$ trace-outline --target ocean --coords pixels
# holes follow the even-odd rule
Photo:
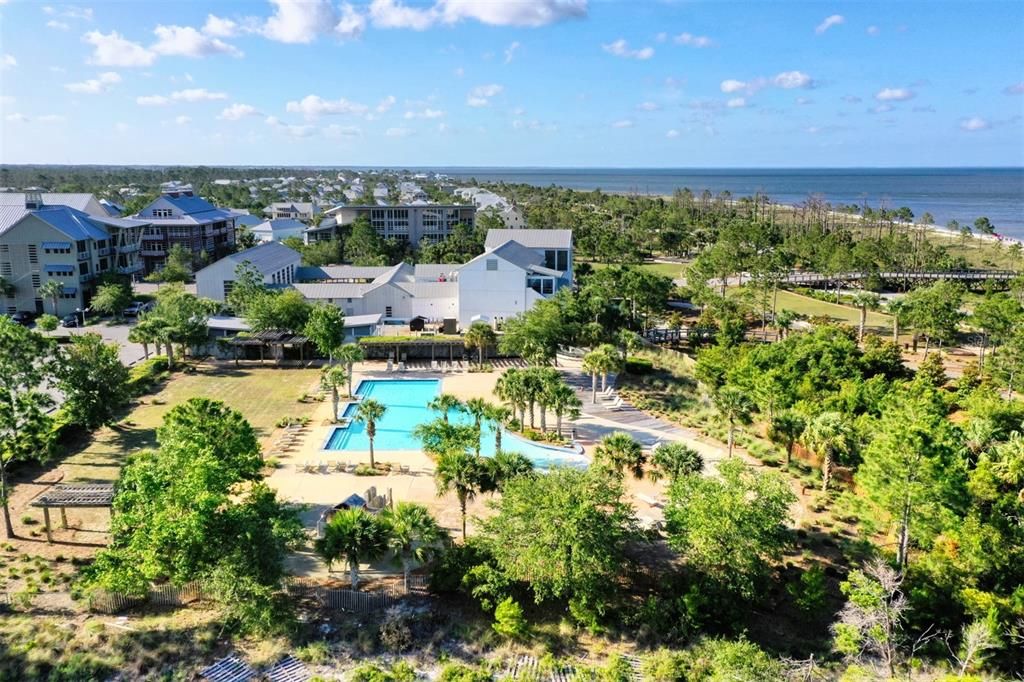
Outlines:
[[[798,204],[814,194],[834,205],[867,203],[875,208],[908,206],[919,219],[926,211],[932,214],[937,225],[944,226],[951,220],[972,225],[978,217],[987,216],[999,234],[1024,240],[1024,168],[788,169],[654,169],[454,167],[429,169],[463,180],[474,178],[478,181],[522,183],[540,186],[556,185],[581,190],[599,189],[606,192],[669,195],[679,188],[688,188],[695,193],[730,191],[734,197],[749,196],[761,191],[778,203]]]

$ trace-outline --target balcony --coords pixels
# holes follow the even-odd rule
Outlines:
[[[113,251],[113,247],[104,247],[106,248],[97,249],[96,254],[100,257],[107,256],[111,255]]]
[[[138,252],[140,248],[140,244],[136,242],[136,243],[119,246],[117,250],[119,254],[128,254]]]
[[[158,248],[153,247],[148,245],[144,245],[139,253],[143,256],[156,257],[163,257],[167,255],[166,250],[162,246]]]
[[[117,269],[118,274],[125,275],[129,275],[134,274],[143,270],[144,268],[143,264],[137,263],[132,265],[119,267]]]
[[[80,261],[90,260],[91,256],[89,251],[81,251],[83,252],[78,252],[77,256],[77,260]]]

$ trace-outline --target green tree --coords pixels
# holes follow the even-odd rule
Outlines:
[[[59,317],[58,301],[63,294],[64,290],[64,285],[61,281],[54,279],[47,279],[38,290],[38,295],[49,299],[52,305],[52,314]]]
[[[799,441],[806,427],[806,419],[798,413],[792,410],[786,410],[775,415],[771,420],[767,435],[773,443],[786,447],[786,466],[790,464],[795,443]]]
[[[636,530],[632,508],[621,501],[623,494],[622,482],[596,469],[585,471],[557,467],[546,474],[529,477],[516,477],[507,482],[500,497],[490,503],[496,513],[482,521],[482,535],[499,568],[510,580],[527,582],[538,603],[553,599],[568,599],[571,615],[580,621],[594,626],[607,608],[618,577],[626,564],[625,546]]]
[[[302,333],[309,319],[311,306],[300,292],[294,289],[288,289],[277,293],[268,292],[255,298],[247,304],[245,318],[252,331],[287,331],[293,333]]]
[[[653,452],[651,462],[650,478],[654,481],[666,478],[670,484],[683,476],[702,473],[704,466],[704,459],[696,450],[680,442],[669,442],[660,444]]]
[[[963,315],[960,311],[963,301],[963,288],[957,284],[941,280],[932,284],[914,289],[904,298],[908,311],[907,318],[911,325],[925,335],[926,339],[925,356],[933,341],[948,342],[953,340]]]
[[[181,284],[171,284],[159,288],[153,310],[140,317],[140,323],[145,322],[149,325],[158,343],[164,345],[167,351],[169,366],[173,367],[174,360],[173,345],[179,344],[183,347],[205,344],[209,336],[207,323],[209,316],[215,312],[218,306],[215,302],[208,299],[202,299],[186,291]]]
[[[892,523],[897,533],[897,563],[902,568],[907,566],[912,540],[931,539],[954,522],[956,510],[965,496],[966,475],[961,454],[962,445],[959,432],[936,405],[937,401],[928,389],[918,391],[908,390],[891,398],[884,409],[871,441],[865,449],[855,477],[858,490],[862,490],[870,513],[879,521]]]
[[[385,265],[387,260],[384,254],[385,248],[383,241],[372,226],[367,218],[361,216],[354,221],[351,229],[351,233],[345,243],[346,256],[356,265]]]
[[[475,397],[467,400],[464,404],[464,411],[474,419],[474,428],[476,433],[475,446],[475,452],[479,457],[481,446],[481,426],[488,413],[489,405],[483,398]]]
[[[529,630],[529,626],[523,615],[522,607],[512,597],[508,597],[498,604],[495,611],[495,621],[492,626],[498,634],[510,639],[522,639]]]
[[[487,324],[483,322],[474,322],[464,334],[464,343],[467,348],[478,350],[479,363],[483,366],[484,358],[487,349],[495,345],[497,341],[497,336],[492,328]]]
[[[375,469],[374,450],[374,441],[376,434],[376,425],[385,415],[387,407],[378,401],[368,398],[360,402],[355,414],[355,419],[365,424],[366,432],[369,443],[370,467]]]
[[[729,386],[723,386],[712,395],[712,402],[720,419],[726,423],[728,430],[727,442],[728,450],[728,456],[732,458],[735,435],[735,429],[738,424],[746,424],[750,423],[754,405],[750,399],[742,390]]]
[[[348,393],[350,397],[353,395],[352,388],[352,382],[355,363],[363,361],[365,356],[361,347],[358,344],[350,343],[342,346],[337,352],[337,359],[341,362],[345,363],[348,379]]]
[[[894,679],[905,637],[904,627],[907,614],[908,602],[902,591],[903,576],[878,559],[862,569],[851,571],[848,579],[841,584],[842,591],[847,597],[847,602],[839,615],[839,620],[832,626],[835,649],[851,660],[859,660],[865,657],[877,657],[887,672],[887,679]]]
[[[91,302],[91,307],[102,314],[110,315],[121,317],[124,310],[131,302],[131,291],[123,284],[100,284]]]
[[[439,457],[445,453],[457,449],[463,451],[477,447],[479,442],[479,430],[471,425],[453,424],[440,418],[428,422],[419,424],[413,429],[413,436],[421,440],[423,451],[434,457]]]
[[[835,412],[823,412],[812,419],[806,426],[800,439],[806,447],[821,458],[822,478],[822,491],[827,491],[830,485],[833,469],[836,463],[846,456],[852,453],[854,445],[853,432],[841,413]]]
[[[388,549],[390,527],[383,518],[371,514],[360,508],[337,511],[323,529],[324,536],[316,540],[314,545],[316,553],[327,563],[329,571],[334,561],[341,559],[347,563],[350,572],[351,590],[358,590],[360,564],[376,560],[384,556]]]
[[[881,299],[878,294],[868,291],[861,291],[854,295],[854,304],[858,307],[860,314],[858,328],[858,342],[863,342],[865,333],[868,310],[873,310],[877,309],[880,303]]]
[[[990,343],[994,346],[993,353],[999,345],[1006,343],[1014,332],[1024,323],[1024,310],[1020,302],[1005,292],[998,292],[987,295],[975,307],[969,319],[970,323],[982,331],[982,339],[979,345],[979,362],[984,366],[986,349]]]
[[[227,295],[226,300],[231,309],[241,316],[245,316],[249,305],[267,293],[263,273],[251,262],[246,260],[236,266],[234,273],[234,279]]]
[[[766,572],[769,561],[778,559],[787,541],[786,524],[789,518],[789,507],[796,499],[785,479],[775,472],[759,473],[747,467],[740,460],[724,460],[718,465],[719,477],[705,477],[698,474],[684,475],[672,482],[668,494],[669,501],[665,514],[669,544],[682,554],[688,563],[747,599],[755,597],[759,582]]]
[[[193,261],[191,252],[179,243],[173,243],[170,248],[163,268],[154,274],[158,274],[160,280],[169,283],[181,283],[189,281],[192,276],[192,269]]]
[[[484,465],[479,458],[470,454],[463,449],[456,448],[442,454],[438,458],[434,474],[438,497],[450,492],[455,494],[459,504],[462,524],[462,537],[465,542],[467,536],[466,527],[467,504],[481,491],[485,475]]]
[[[579,418],[582,404],[574,389],[559,380],[557,384],[549,391],[548,404],[554,412],[556,417],[556,430],[558,437],[562,438],[562,429],[563,417],[567,416],[571,419]]]
[[[117,344],[105,343],[99,334],[89,333],[72,337],[70,344],[60,350],[56,370],[57,387],[64,396],[64,410],[72,421],[91,429],[110,423],[114,420],[119,409],[125,405],[130,397],[128,386],[129,372],[119,359]]]
[[[403,571],[405,588],[408,592],[410,585],[409,577],[414,562],[425,563],[448,541],[448,535],[437,523],[424,505],[407,502],[399,502],[392,508],[385,509],[381,515],[389,530],[388,544],[401,564]]]
[[[320,384],[322,389],[330,392],[332,403],[332,422],[337,422],[339,417],[338,412],[340,400],[339,393],[339,386],[345,385],[347,374],[342,366],[338,366],[330,365],[322,369]]]
[[[438,413],[445,422],[449,422],[449,416],[452,411],[458,413],[465,411],[465,407],[461,400],[452,394],[445,393],[441,393],[428,403],[428,408]]]
[[[484,459],[484,480],[481,488],[481,492],[491,492],[503,490],[506,484],[515,477],[533,474],[535,469],[532,460],[517,452],[501,451],[496,451],[494,456]]]
[[[627,470],[638,480],[643,478],[646,461],[646,456],[640,443],[627,433],[619,431],[607,436],[598,444],[595,450],[595,463],[621,477]]]
[[[992,235],[995,231],[995,227],[987,217],[981,216],[974,221],[974,228],[978,233],[986,235]]]
[[[302,333],[311,340],[321,354],[328,357],[330,365],[334,363],[334,356],[339,350],[343,343],[345,333],[344,328],[345,316],[337,306],[324,302],[318,302],[309,309],[308,318]]]
[[[643,338],[635,332],[627,329],[624,329],[619,331],[618,339],[618,343],[622,350],[622,359],[623,363],[628,362],[629,354],[639,351],[644,345]]]
[[[34,459],[45,459],[49,454],[52,444],[51,418],[45,413],[53,401],[42,389],[52,377],[52,351],[50,341],[4,316],[0,319],[0,502],[2,506],[7,539],[14,537],[9,506],[8,466],[13,462]]]
[[[489,404],[487,409],[486,416],[490,422],[494,431],[495,441],[495,453],[501,452],[502,438],[502,433],[505,423],[512,417],[512,410],[504,405],[493,404]]]
[[[525,371],[515,368],[507,369],[497,380],[494,391],[496,396],[507,403],[514,410],[518,411],[520,427],[525,426],[525,411],[527,403],[526,390],[524,379]]]
[[[59,320],[55,315],[47,314],[42,314],[36,321],[36,325],[37,329],[43,332],[52,332],[56,330],[59,324]]]

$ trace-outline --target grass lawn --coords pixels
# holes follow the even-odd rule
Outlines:
[[[304,393],[316,391],[319,379],[319,369],[231,367],[212,368],[207,366],[193,374],[175,373],[156,393],[143,396],[137,406],[114,428],[104,428],[96,432],[85,447],[64,459],[65,482],[105,482],[115,480],[125,456],[136,449],[156,447],[155,430],[171,407],[193,397],[205,397],[222,401],[243,414],[262,438],[269,436],[278,420],[286,416],[310,415],[317,404],[296,402]]]
[[[676,279],[685,277],[686,264],[670,263],[652,263],[643,263],[636,267]],[[614,266],[615,264],[602,263],[598,262],[590,262],[589,264],[596,270]]]
[[[784,290],[778,290],[777,310],[786,309],[809,316],[827,316],[835,320],[855,326],[859,324],[860,312],[857,308],[826,302]],[[892,322],[891,316],[879,312],[869,311],[867,318],[867,327],[876,331],[884,331],[891,330]]]

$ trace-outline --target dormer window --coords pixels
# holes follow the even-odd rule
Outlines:
[[[172,209],[166,208],[157,208],[152,211],[154,218],[170,218],[174,215]]]

